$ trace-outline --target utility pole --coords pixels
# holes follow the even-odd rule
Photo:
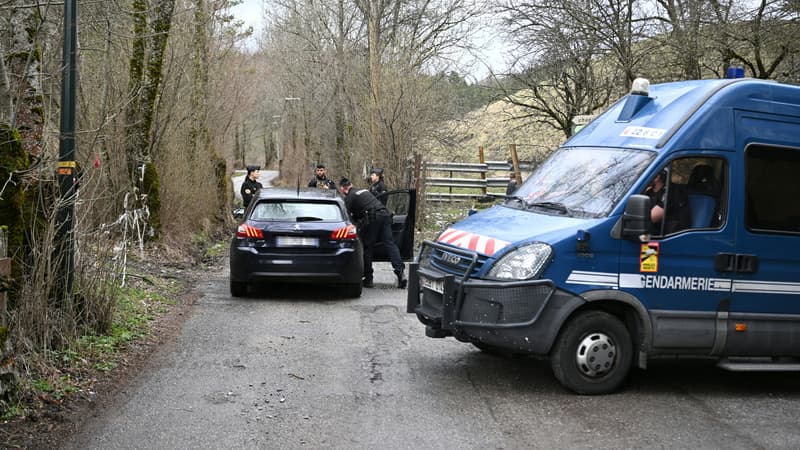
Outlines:
[[[76,63],[77,43],[77,0],[65,0],[64,7],[64,35],[62,81],[58,176],[61,196],[58,203],[57,224],[57,243],[58,259],[61,269],[62,282],[59,300],[66,302],[71,298],[74,278],[73,220],[77,178],[75,155],[75,98],[77,71]]]

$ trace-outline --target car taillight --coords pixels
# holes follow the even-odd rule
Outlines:
[[[333,231],[331,235],[331,240],[342,240],[355,239],[358,237],[355,225],[348,225]]]
[[[238,226],[236,237],[252,238],[263,239],[263,231],[260,229],[254,227],[247,224],[242,224]]]

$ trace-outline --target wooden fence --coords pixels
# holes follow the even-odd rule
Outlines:
[[[530,172],[533,168],[533,163],[519,161],[516,157],[516,150],[514,146],[510,146],[512,157],[510,161],[483,161],[483,148],[479,148],[479,163],[465,163],[424,161],[421,165],[419,178],[423,183],[423,189],[426,201],[431,202],[474,200],[492,194],[505,195],[507,186],[512,173],[516,175],[517,183],[521,184],[523,178],[522,172]]]

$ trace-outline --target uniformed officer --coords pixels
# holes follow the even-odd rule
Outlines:
[[[385,205],[387,200],[386,196],[378,197],[383,193],[387,192],[384,181],[383,174],[383,169],[375,167],[371,169],[369,177],[370,184],[369,191],[376,197]]]
[[[363,246],[364,272],[363,287],[373,287],[373,273],[372,262],[374,246],[378,242],[382,242],[388,251],[392,266],[398,281],[398,287],[402,289],[406,287],[407,281],[404,277],[404,266],[399,250],[392,237],[391,224],[391,214],[383,204],[378,200],[366,189],[355,189],[347,178],[342,178],[339,187],[340,192],[345,196],[345,204],[358,229],[358,233],[362,240]]]
[[[509,180],[507,185],[506,194],[507,196],[511,196],[518,187],[516,175],[513,171],[509,174]]]
[[[260,176],[260,166],[254,165],[246,166],[247,174],[242,184],[240,191],[242,197],[244,209],[246,208],[257,191],[263,187],[261,183],[257,181]]]

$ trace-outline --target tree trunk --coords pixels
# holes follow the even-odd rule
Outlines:
[[[155,115],[157,96],[162,80],[164,53],[169,35],[176,0],[155,0],[153,4],[154,18],[148,29],[146,21],[147,6],[143,0],[134,0],[134,50],[130,61],[131,87],[132,95],[136,96],[136,101],[131,102],[128,113],[128,158],[135,174],[137,165],[144,164],[144,173],[139,188],[149,212],[149,224],[156,235],[160,230],[160,184],[158,171],[153,162],[152,156],[155,139],[153,135],[153,119]],[[148,51],[147,55],[143,54],[146,47]]]
[[[25,255],[31,253],[26,250],[26,243],[25,232],[28,228],[25,222],[25,209],[31,206],[27,200],[23,183],[20,179],[19,173],[28,168],[29,164],[28,156],[23,147],[20,134],[8,125],[0,122],[0,184],[0,226],[6,227],[5,233],[7,239],[7,256],[13,258],[11,280],[10,286],[8,287],[10,304],[15,302],[17,288],[21,279],[22,269],[25,265]],[[6,255],[0,255],[1,259]]]
[[[2,45],[0,45],[0,125],[6,125],[10,126],[12,122],[13,104],[11,97],[11,91],[5,63],[5,54]]]
[[[14,39],[9,53],[8,68],[9,80],[12,98],[16,98],[15,108],[12,112],[11,125],[19,131],[22,141],[23,148],[29,153],[37,156],[41,154],[43,146],[44,112],[44,100],[41,83],[42,77],[42,68],[41,53],[36,41],[37,34],[42,25],[42,18],[38,15],[38,8],[13,8],[11,15],[12,32]]]
[[[219,157],[215,149],[211,148],[208,130],[209,79],[208,24],[209,19],[206,9],[206,0],[194,0],[194,35],[193,44],[194,65],[192,97],[190,102],[191,114],[189,153],[190,161],[196,161],[204,155],[208,154],[209,161],[214,170],[218,217],[224,222],[230,216],[228,212],[229,194],[230,190],[227,181],[227,165],[224,159]]]
[[[376,158],[376,153],[379,143],[378,113],[379,103],[380,70],[379,29],[378,19],[374,10],[375,6],[369,1],[368,33],[369,49],[370,83],[371,87],[370,120],[370,130],[371,134],[370,147],[370,164],[373,165]]]

